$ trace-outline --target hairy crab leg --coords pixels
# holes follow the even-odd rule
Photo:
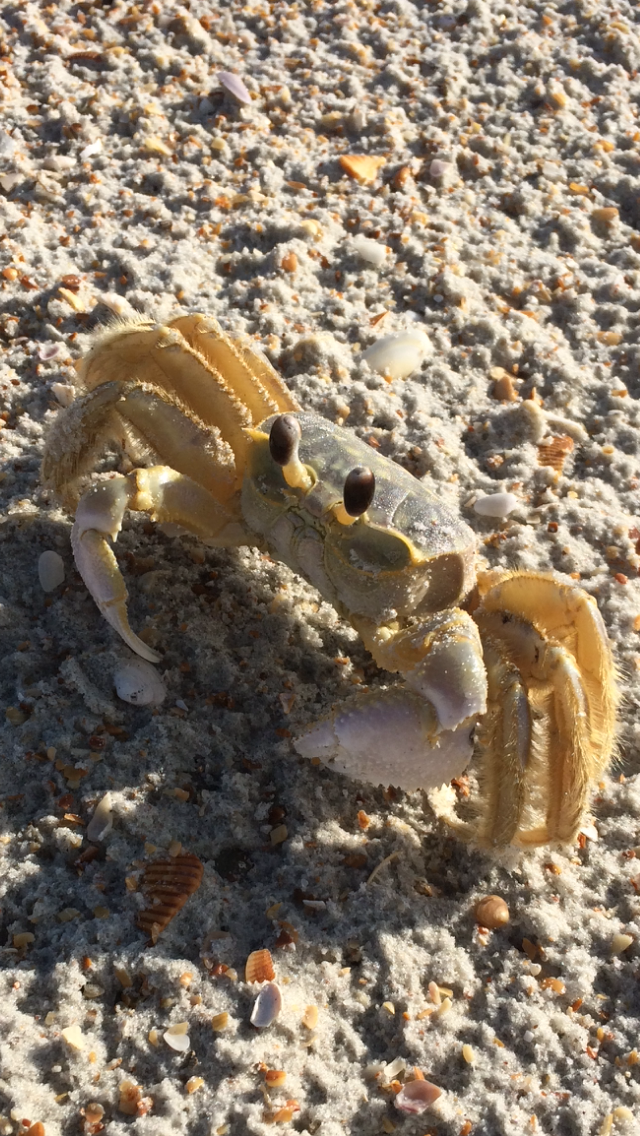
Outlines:
[[[149,661],[157,662],[160,656],[143,642],[130,627],[126,608],[127,590],[114,554],[107,538],[115,541],[121,528],[125,510],[130,509],[147,512],[155,521],[173,522],[223,547],[251,543],[243,526],[208,492],[192,480],[165,466],[156,466],[95,484],[82,497],[77,510],[71,540],[76,565],[90,593],[104,617],[134,651]]]

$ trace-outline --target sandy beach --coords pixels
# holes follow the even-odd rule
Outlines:
[[[0,1136],[248,1136],[288,1130],[308,1136],[629,1136],[640,1133],[640,785],[638,780],[640,633],[640,18],[630,0],[533,0],[519,5],[481,0],[314,0],[296,3],[16,2],[0,7]],[[71,515],[39,479],[46,432],[74,398],[75,363],[113,317],[165,320],[202,311],[263,352],[304,407],[345,428],[422,480],[475,531],[481,566],[562,572],[597,600],[615,656],[622,698],[616,759],[596,787],[584,830],[573,845],[484,852],[457,839],[431,811],[425,794],[356,782],[297,756],[294,738],[356,689],[386,687],[396,679],[376,667],[356,634],[305,580],[256,549],[217,550],[128,513],[115,550],[128,588],[131,624],[161,656],[162,703],[135,706],[119,697],[114,682],[134,656],[100,615],[72,562]],[[150,863],[198,864],[199,886],[154,943],[139,927]],[[270,950],[283,1008],[263,1029],[249,1022],[259,987],[244,980],[246,959],[256,950]],[[368,351],[380,338],[410,332],[426,345],[404,379],[378,373]],[[402,1111],[416,1072],[441,1092],[421,1115]],[[486,929],[475,906],[487,894],[502,897],[509,921]],[[110,445],[94,464],[100,478],[132,470],[130,459]],[[514,495],[508,516],[481,516],[474,502],[495,492]],[[57,585],[42,564],[64,569]]]

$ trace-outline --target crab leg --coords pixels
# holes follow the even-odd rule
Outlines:
[[[360,697],[351,704],[338,705],[329,718],[320,722],[295,742],[297,752],[306,757],[318,759],[356,778],[376,783],[391,783],[409,789],[434,787],[462,773],[472,754],[471,732],[476,716],[486,711],[487,684],[479,636],[471,617],[455,608],[405,630],[396,632],[390,627],[376,629],[364,620],[353,621],[379,666],[404,673],[406,687]]]
[[[71,536],[71,542],[77,567],[88,589],[104,617],[135,652],[151,662],[157,662],[160,656],[143,642],[131,629],[126,610],[127,590],[113,551],[107,539],[115,540],[120,530],[126,509],[140,510],[149,514],[154,521],[172,521],[222,547],[249,543],[244,527],[208,492],[192,480],[165,466],[155,466],[93,485],[84,495],[79,504]]]

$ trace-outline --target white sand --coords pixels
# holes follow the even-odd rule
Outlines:
[[[0,1046],[0,1134],[39,1122],[49,1136],[82,1132],[82,1108],[97,1100],[108,1136],[132,1130],[152,1136],[263,1133],[288,1099],[298,1103],[289,1128],[325,1136],[403,1131],[412,1136],[587,1136],[639,1132],[638,995],[640,912],[638,752],[640,397],[639,10],[631,3],[347,2],[212,4],[7,4],[0,16],[0,271],[1,482],[0,555],[2,904]],[[155,317],[200,309],[255,337],[307,407],[346,424],[435,487],[473,525],[488,563],[574,572],[599,604],[616,651],[624,693],[619,762],[598,791],[593,811],[599,839],[574,848],[487,856],[457,843],[434,819],[420,794],[389,796],[296,759],[288,736],[360,681],[383,681],[356,638],[308,586],[255,553],[202,550],[192,538],[171,539],[133,515],[118,542],[135,628],[155,628],[169,697],[160,710],[128,706],[113,691],[113,670],[128,655],[87,596],[69,555],[70,519],[38,485],[43,439],[93,329],[127,306]],[[164,854],[173,840],[204,862],[203,885],[152,949],[135,926],[142,862]],[[435,351],[411,377],[388,384],[359,359],[377,337],[415,327],[426,327]],[[261,1033],[248,1024],[254,993],[241,979],[249,950],[271,947],[285,1001],[280,1020]],[[401,1117],[388,1086],[396,1057],[422,1070],[444,1093],[422,1118]],[[115,824],[92,861],[76,863],[88,845],[83,825],[109,789]],[[483,938],[472,919],[476,898],[490,891],[505,897],[510,925]],[[559,479],[537,459],[545,435],[570,435],[576,443]],[[471,507],[475,495],[512,491],[520,502],[506,521],[478,517]],[[385,157],[374,184],[362,187],[339,167],[341,153]],[[61,552],[67,581],[47,597],[38,580],[38,557],[46,549]],[[137,1121],[118,1110],[119,1084],[128,1078],[153,1105]],[[241,74],[254,100],[241,109],[217,85],[220,69]],[[189,1022],[190,1053],[176,1054],[161,1038],[169,1024]],[[514,402],[492,398],[497,366],[513,375]],[[451,989],[451,1009],[431,1016],[430,981]],[[275,949],[282,921],[296,929],[297,946]],[[283,1087],[267,1091],[263,1067],[287,1071]],[[83,1033],[84,1050],[70,1048],[61,1031],[75,1023]],[[236,969],[238,980],[208,971],[202,956]],[[315,1031],[301,1023],[310,1003],[320,1008]],[[285,821],[288,838],[272,848],[269,831]],[[210,1018],[225,1010],[229,1028],[214,1034]],[[633,938],[624,952],[610,953],[617,933]],[[126,967],[134,986],[123,991],[115,967]],[[128,468],[114,453],[100,468]],[[389,247],[383,256],[355,236]],[[371,883],[369,872],[394,855]]]

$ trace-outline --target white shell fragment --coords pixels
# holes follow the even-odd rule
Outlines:
[[[475,512],[481,516],[497,518],[504,518],[518,506],[518,499],[514,494],[507,492],[500,492],[498,493],[482,496],[476,499],[473,507]]]
[[[80,159],[84,161],[91,157],[96,155],[102,151],[102,140],[97,139],[90,143],[80,151]]]
[[[372,370],[380,374],[387,375],[393,379],[405,378],[418,368],[431,349],[430,341],[423,332],[416,330],[382,337],[365,351],[362,356]]]
[[[65,570],[64,563],[60,555],[56,552],[52,550],[47,550],[40,555],[38,562],[38,574],[40,583],[43,590],[48,593],[53,591],[64,582],[65,576]]]
[[[387,247],[377,241],[367,237],[360,233],[353,239],[352,244],[353,251],[365,261],[378,268],[382,266],[387,257],[388,251]]]
[[[410,1114],[421,1114],[441,1096],[441,1090],[426,1080],[415,1080],[404,1084],[394,1100],[395,1106],[399,1111]]]
[[[271,982],[264,985],[261,989],[255,1000],[250,1019],[251,1024],[260,1029],[268,1027],[276,1019],[280,1012],[282,1004],[281,991],[275,983]]]
[[[44,362],[54,359],[62,350],[60,343],[50,342],[46,341],[38,344],[37,349],[38,358]]]
[[[114,676],[114,684],[118,697],[127,702],[137,705],[161,704],[166,696],[166,688],[160,676],[155,668],[145,660],[138,658],[117,667]]]
[[[191,1041],[187,1032],[188,1022],[176,1023],[168,1028],[162,1036],[167,1045],[173,1050],[180,1053],[187,1053],[191,1047]]]
[[[108,791],[99,802],[96,807],[92,818],[87,827],[86,834],[89,841],[96,842],[103,840],[113,827],[113,823],[111,803],[111,796]]]
[[[239,103],[245,105],[250,105],[252,101],[251,96],[243,81],[240,77],[233,73],[223,71],[218,74],[218,79],[224,90],[232,96]]]
[[[75,390],[71,385],[66,383],[55,382],[51,384],[51,391],[60,405],[66,408],[71,405],[75,397]]]

